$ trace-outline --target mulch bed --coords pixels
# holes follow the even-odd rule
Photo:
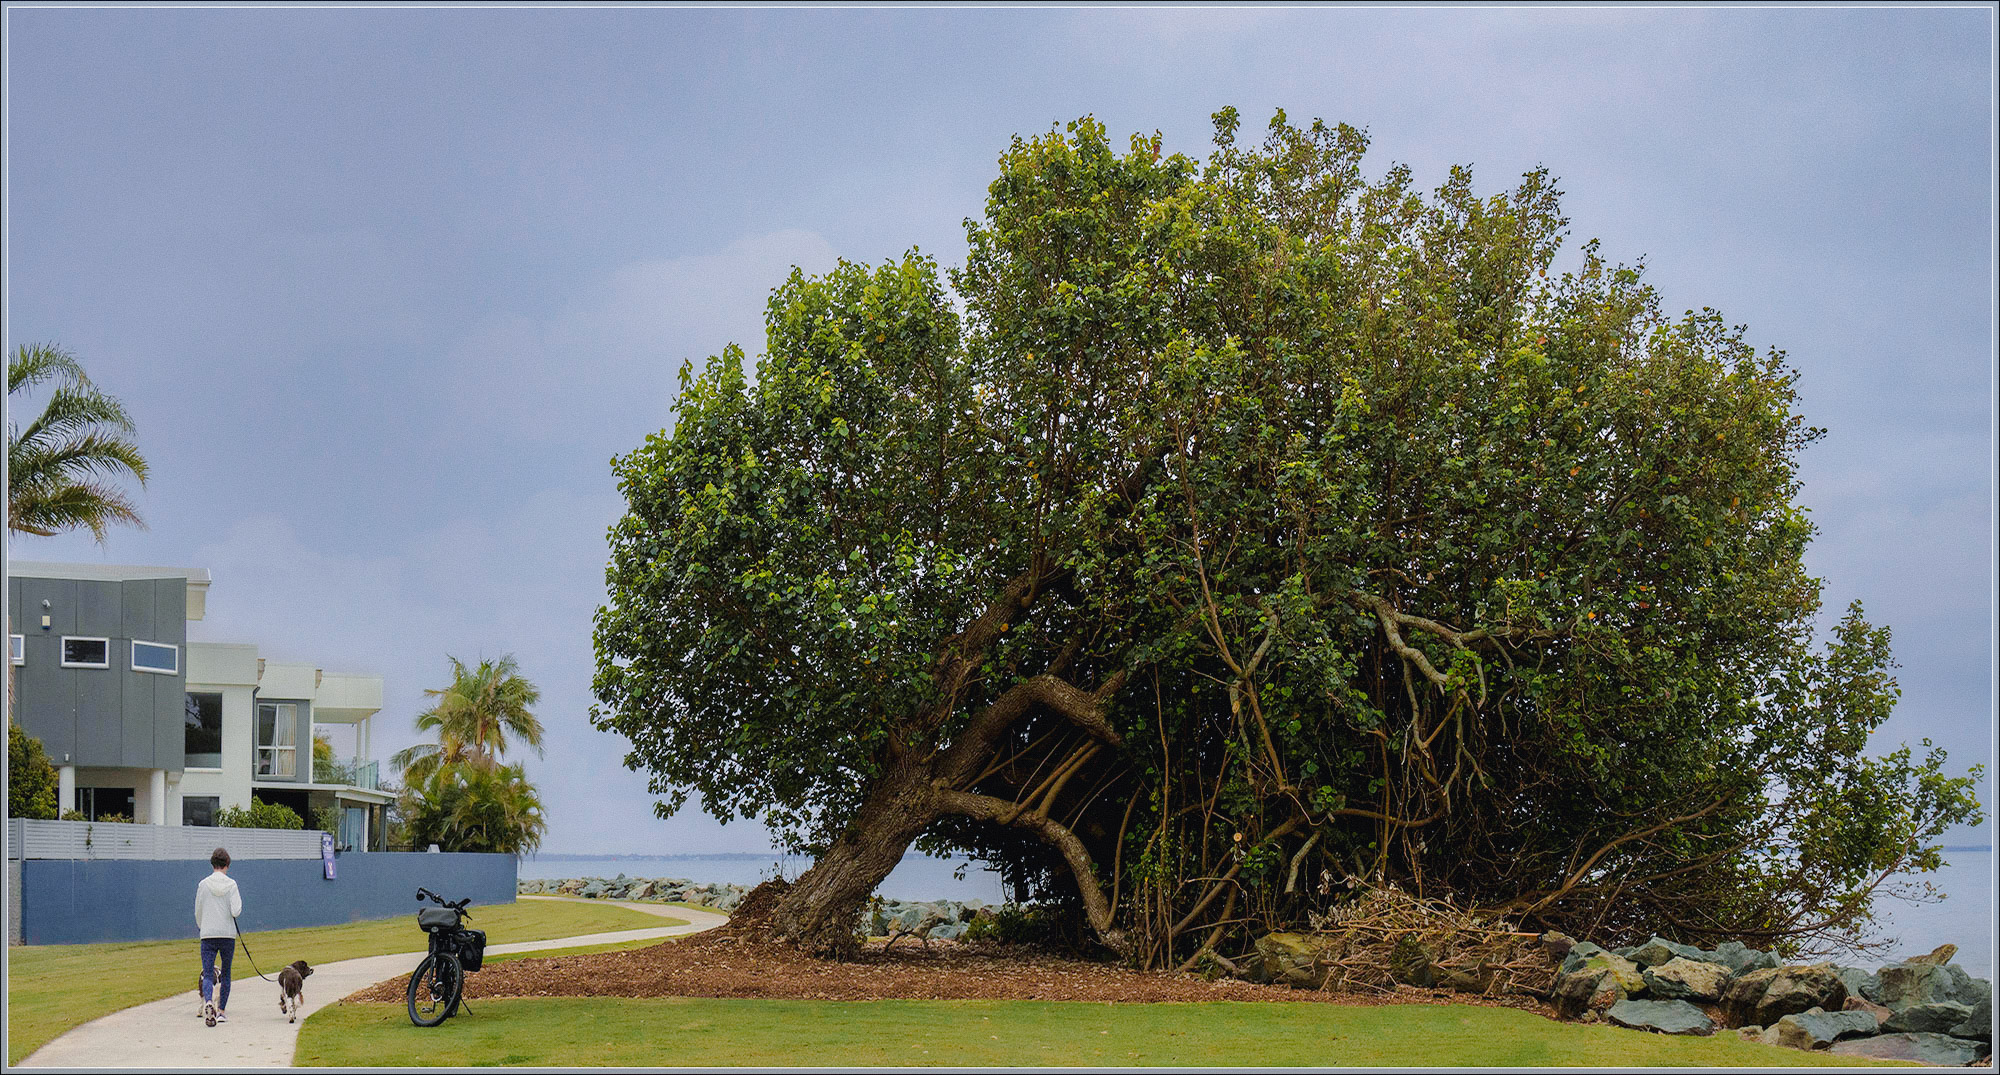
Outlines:
[[[997,999],[1142,1003],[1236,1001],[1313,1002],[1356,1005],[1446,1003],[1509,1007],[1553,1016],[1545,1004],[1524,996],[1484,996],[1400,987],[1393,990],[1341,993],[1261,985],[1226,979],[1210,982],[1194,975],[1136,971],[1113,964],[1082,961],[1022,947],[933,941],[928,949],[904,940],[884,952],[884,942],[871,942],[851,961],[825,961],[804,956],[791,948],[715,934],[696,934],[643,949],[510,960],[467,975],[467,998],[581,996],[624,997],[784,998],[826,1000],[929,999]],[[403,1003],[408,979],[398,978],[355,993],[346,1001]]]

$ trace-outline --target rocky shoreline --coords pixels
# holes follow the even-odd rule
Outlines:
[[[1953,1066],[1991,1064],[1992,984],[1950,963],[1956,946],[1946,945],[1931,954],[1867,971],[1830,962],[1786,964],[1774,953],[1727,940],[1711,951],[1653,937],[1644,945],[1610,950],[1557,933],[1517,934],[1537,956],[1501,963],[1444,960],[1410,931],[1400,938],[1384,969],[1398,987],[1525,994],[1549,1001],[1559,1018],[1669,1034],[1708,1035],[1728,1031],[1760,1043],[1812,1051]],[[1316,934],[1272,933],[1259,940],[1253,955],[1230,965],[1242,978],[1308,989],[1340,988],[1352,938],[1336,931]]]
[[[1948,944],[1929,955],[1883,966],[1872,972],[1828,962],[1786,965],[1775,954],[1728,941],[1709,951],[1654,937],[1642,946],[1612,950],[1549,933],[1540,940],[1559,963],[1552,997],[1559,1015],[1666,1033],[1707,1035],[1725,1027],[1750,1040],[1804,1050],[1947,1065],[1990,1064],[1993,1031],[1992,984],[1950,963],[1956,947]]]

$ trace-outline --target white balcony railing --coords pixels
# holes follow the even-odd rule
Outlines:
[[[379,790],[379,762],[354,759],[326,761],[315,759],[313,783],[349,786],[369,790]]]

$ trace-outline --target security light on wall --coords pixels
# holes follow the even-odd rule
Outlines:
[[[43,599],[41,603],[44,612],[41,618],[41,628],[44,630],[49,630],[51,626],[51,616],[47,613],[51,606],[51,601],[48,599]]]

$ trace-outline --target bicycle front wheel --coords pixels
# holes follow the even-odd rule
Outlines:
[[[463,986],[463,972],[455,956],[447,951],[427,956],[410,978],[407,996],[407,1011],[412,1024],[421,1027],[431,1027],[442,1023],[456,1009]]]

